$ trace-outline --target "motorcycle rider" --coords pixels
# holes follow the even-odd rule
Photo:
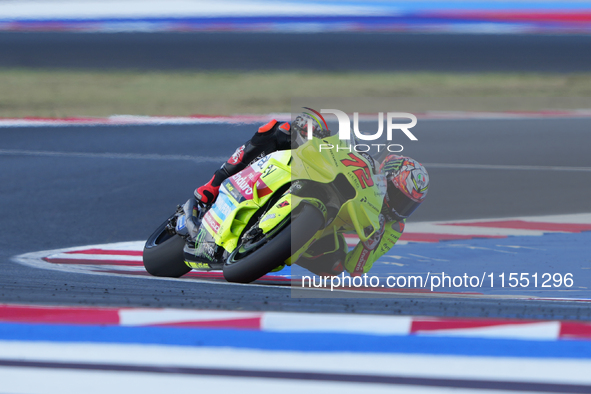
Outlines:
[[[345,270],[353,276],[363,275],[369,271],[376,260],[393,247],[403,233],[406,220],[423,201],[427,193],[429,182],[428,173],[422,165],[409,157],[394,155],[388,155],[379,166],[372,157],[364,153],[364,157],[372,163],[374,172],[379,171],[387,177],[387,190],[380,215],[380,228],[371,238],[364,242],[359,242],[353,250],[349,251],[344,235],[340,232],[337,237],[337,246],[333,234],[317,240],[305,254],[297,260],[297,264],[318,275],[338,275]],[[308,121],[311,119],[314,137],[324,138],[330,135],[329,131],[323,128],[317,121],[306,114],[300,114],[292,124],[273,120],[259,128],[253,137],[237,149],[234,153],[214,174],[210,181],[196,189],[192,201],[192,227],[197,228],[199,210],[215,201],[219,193],[219,188],[224,180],[244,169],[250,164],[272,152],[291,149],[297,146],[298,135],[306,139]],[[189,236],[184,251],[186,260],[190,261],[194,255],[195,239]]]

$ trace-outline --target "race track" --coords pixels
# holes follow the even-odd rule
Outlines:
[[[276,34],[262,33],[167,33],[163,32],[143,33],[69,33],[45,32],[0,32],[0,67],[153,70],[217,70],[258,71],[262,70],[371,71],[491,72],[550,72],[567,73],[591,71],[591,35],[459,34],[371,33],[333,33],[311,34],[285,33]]]
[[[251,135],[254,125],[207,125],[125,126],[0,128],[0,157],[1,167],[0,222],[5,230],[0,245],[0,303],[17,303],[169,307],[213,309],[429,315],[576,319],[590,320],[591,312],[582,303],[454,298],[427,298],[408,295],[385,298],[327,298],[323,299],[293,298],[289,288],[231,285],[206,282],[190,282],[87,275],[35,269],[11,261],[12,256],[30,252],[76,246],[142,240],[180,203],[186,200],[195,186],[207,181],[220,162]],[[590,212],[591,174],[589,119],[433,120],[419,122],[415,130],[420,141],[405,144],[405,153],[428,165],[432,183],[428,200],[413,217],[414,221],[454,220],[554,214],[585,213]],[[494,166],[516,166],[511,170]]]

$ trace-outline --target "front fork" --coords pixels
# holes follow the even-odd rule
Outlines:
[[[169,219],[166,229],[170,234],[175,234],[187,239],[193,239],[197,236],[202,219],[209,208],[209,206],[202,206],[198,204],[194,196],[182,205],[178,205],[174,216]]]
[[[183,209],[183,205],[178,205],[176,210],[174,214],[168,219],[168,222],[165,228],[168,234],[173,235],[178,235],[185,238],[187,234],[185,223],[186,217],[185,219],[185,214]]]

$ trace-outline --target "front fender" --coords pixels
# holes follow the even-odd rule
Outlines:
[[[259,227],[266,234],[271,231],[294,213],[300,211],[305,205],[312,206],[321,213],[324,223],[321,227],[302,247],[297,250],[291,250],[292,254],[290,258],[284,262],[290,266],[292,261],[296,261],[315,241],[321,237],[327,220],[327,210],[324,204],[319,199],[308,197],[302,197],[294,195],[289,192],[282,196],[280,200],[262,217]]]
[[[266,234],[278,225],[292,213],[297,211],[302,204],[309,204],[315,207],[322,213],[325,223],[327,218],[327,209],[323,202],[318,199],[310,197],[302,197],[294,195],[287,191],[272,208],[268,210],[259,223],[259,228]]]

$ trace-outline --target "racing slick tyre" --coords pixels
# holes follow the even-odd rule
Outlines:
[[[168,219],[150,236],[146,242],[143,252],[143,260],[144,266],[147,272],[154,276],[178,278],[189,272],[192,269],[185,264],[183,250],[186,241],[181,236],[169,234],[166,230]]]
[[[292,249],[297,250],[304,246],[316,232],[324,226],[324,218],[321,212],[314,206],[305,204],[299,214],[290,221],[289,217],[283,226],[279,225],[274,230],[266,234],[261,234],[257,240],[245,242],[242,240],[227,259],[223,267],[224,278],[229,282],[244,283],[249,283],[261,277],[284,263],[291,255]]]

